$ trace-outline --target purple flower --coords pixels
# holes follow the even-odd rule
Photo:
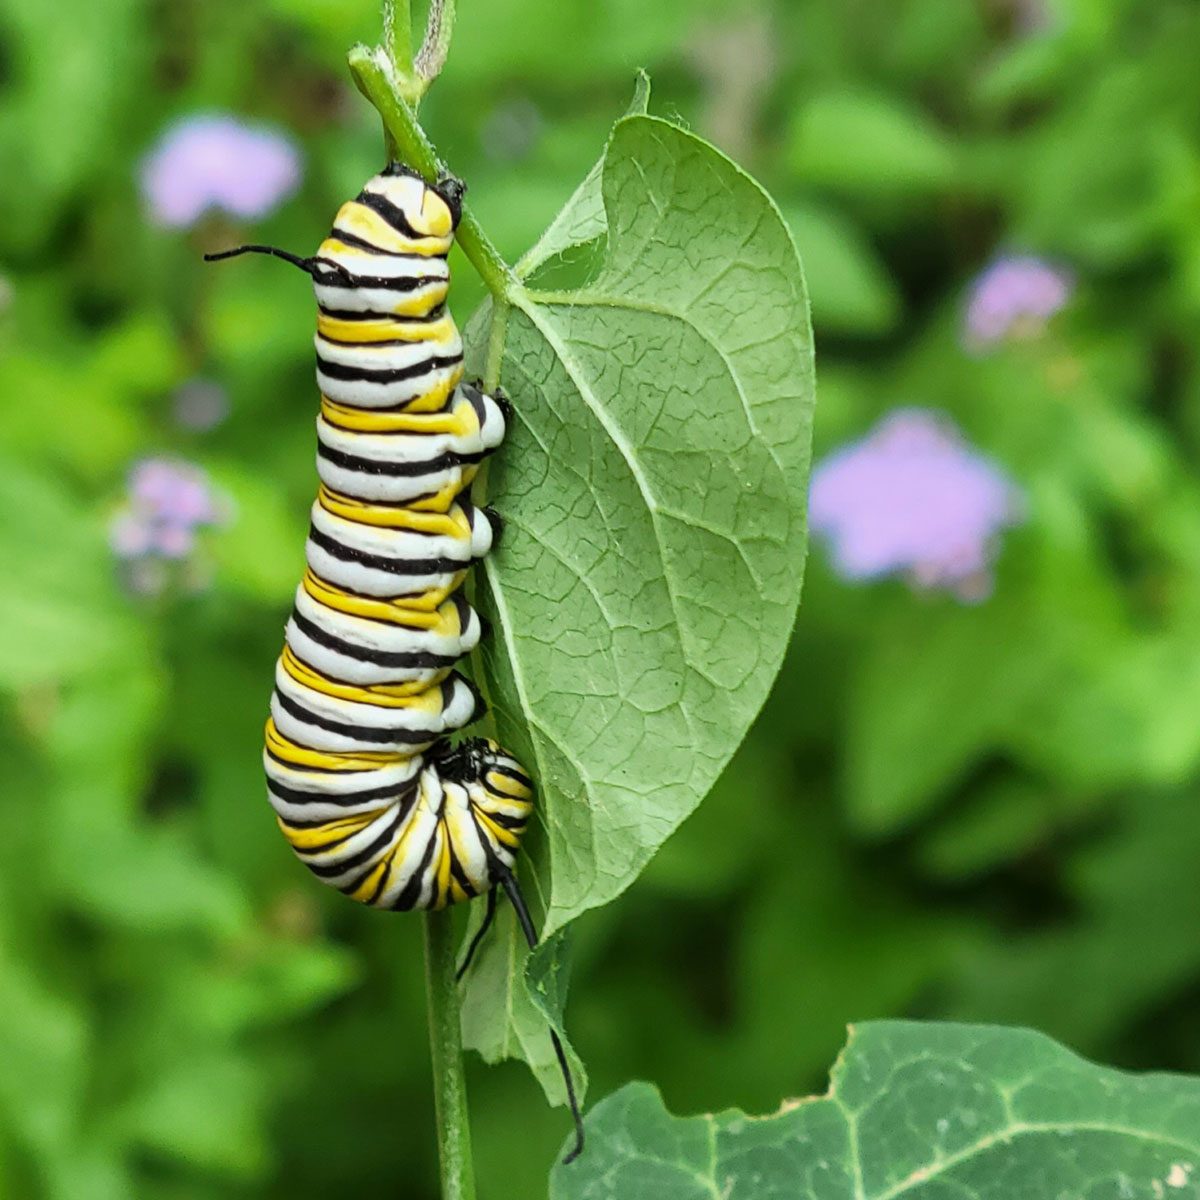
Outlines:
[[[1072,281],[1066,272],[1032,256],[1001,257],[984,271],[973,284],[968,302],[965,322],[967,343],[973,348],[984,349],[1013,336],[1026,337],[1040,334],[1049,319],[1064,307],[1071,295]]]
[[[190,431],[203,432],[213,429],[225,419],[229,410],[229,401],[227,393],[218,383],[202,378],[194,378],[181,385],[174,395],[172,402],[173,417],[177,425]]]
[[[165,459],[147,459],[136,465],[131,475],[129,488],[132,499],[150,519],[161,525],[189,527],[199,524],[212,524],[216,518],[216,506],[203,470],[188,464]]]
[[[152,216],[160,224],[171,227],[190,227],[208,208],[218,208],[243,219],[262,218],[295,190],[301,178],[299,151],[286,136],[267,127],[247,125],[228,115],[200,114],[180,120],[170,127],[143,161],[141,169],[142,192]]]
[[[153,595],[162,591],[169,581],[168,563],[182,563],[190,577],[198,577],[191,567],[199,530],[219,524],[224,518],[223,502],[200,467],[178,460],[151,458],[137,462],[130,473],[127,499],[110,524],[110,547],[125,565],[129,582],[135,591]]]
[[[883,419],[867,437],[828,456],[813,473],[810,502],[811,529],[829,542],[836,571],[846,580],[855,581],[902,575],[919,589],[946,589],[965,602],[985,600],[991,589],[991,566],[998,532],[1021,519],[1021,498],[1015,486],[996,464],[971,449],[948,419],[926,410],[911,408],[897,410]]]

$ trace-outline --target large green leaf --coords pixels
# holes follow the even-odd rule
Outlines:
[[[505,543],[487,562],[480,600],[496,629],[485,660],[500,733],[534,769],[549,846],[535,857],[550,931],[621,892],[710,787],[758,711],[782,658],[798,601],[805,549],[804,504],[813,386],[811,342],[803,281],[790,234],[771,201],[750,178],[705,142],[666,122],[639,115],[618,122],[604,162],[603,189],[608,231],[608,255],[598,278],[577,292],[519,291],[509,320],[502,376],[518,415],[492,480],[494,501],[506,520]]]
[[[578,292],[515,291],[501,376],[518,414],[491,478],[493,500],[506,521],[505,539],[482,573],[478,600],[494,629],[483,662],[499,735],[534,772],[541,825],[528,839],[529,861],[521,876],[545,912],[545,935],[620,893],[707,792],[745,734],[778,669],[793,623],[805,555],[804,504],[813,396],[812,346],[804,282],[792,239],[775,206],[755,182],[708,144],[667,122],[636,114],[617,123],[598,176],[605,220],[598,220],[586,184],[567,207],[591,215],[577,237],[574,218],[555,221],[538,258],[604,233],[607,253],[597,276]],[[487,945],[466,998],[466,1038],[491,1059],[515,1053],[532,1060],[550,1094],[559,1097],[552,1060],[529,1047],[546,1049],[545,1018],[557,1010],[536,984],[547,977],[544,962],[521,981],[525,954],[512,927]]]
[[[588,1147],[580,1160],[551,1174],[551,1200],[871,1200],[1194,1200],[1200,1196],[1200,1078],[1127,1074],[1091,1065],[1039,1033],[995,1027],[882,1022],[854,1029],[824,1096],[785,1104],[775,1116],[756,1119],[735,1111],[680,1119],[667,1112],[656,1089],[645,1083],[630,1084],[597,1106],[588,1119]]]

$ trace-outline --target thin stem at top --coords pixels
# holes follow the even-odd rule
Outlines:
[[[349,66],[357,86],[379,112],[392,147],[397,155],[431,182],[445,172],[435,149],[418,123],[412,105],[399,95],[378,55],[362,45],[350,51]],[[512,272],[483,230],[469,208],[465,207],[456,234],[458,243],[494,298],[504,297],[519,286]]]
[[[447,60],[456,14],[456,0],[430,0],[429,14],[425,36],[414,62],[414,71],[424,91],[438,77]]]

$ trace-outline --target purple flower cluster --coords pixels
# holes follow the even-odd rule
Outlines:
[[[208,209],[219,209],[242,219],[262,218],[296,190],[301,178],[300,154],[289,138],[270,128],[245,124],[226,114],[198,114],[179,121],[167,129],[141,164],[141,187],[149,211],[158,224],[179,228],[193,225]]]
[[[202,468],[182,461],[152,457],[136,463],[129,477],[127,499],[110,524],[110,545],[115,555],[127,566],[133,590],[154,595],[165,589],[170,577],[170,564],[195,565],[190,562],[197,545],[197,531],[218,524],[224,517],[223,505]],[[195,583],[194,572],[185,571],[185,577]]]
[[[1018,489],[998,466],[969,447],[950,421],[932,412],[909,407],[889,414],[865,438],[830,455],[813,472],[809,513],[813,531],[828,541],[836,570],[845,580],[856,581],[899,575],[921,590],[946,590],[965,602],[978,602],[991,593],[991,568],[999,531],[1020,521],[1023,507]]]
[[[968,299],[965,322],[967,344],[976,349],[987,349],[1011,337],[1027,337],[1039,334],[1051,318],[1065,306],[1071,295],[1072,281],[1066,272],[1040,259],[1030,256],[1011,256],[998,259],[979,276],[973,285]]]

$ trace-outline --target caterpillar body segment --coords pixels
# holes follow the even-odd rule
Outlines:
[[[458,385],[448,404],[435,412],[379,412],[323,401],[317,424],[318,443],[317,464],[319,478],[332,494],[352,495],[366,501],[403,505],[422,510],[445,511],[471,483],[481,461],[503,441],[507,423],[502,404],[469,385]]]
[[[358,789],[360,799],[330,815],[309,816],[311,808],[322,806],[325,798],[296,804],[272,777],[272,797],[282,831],[298,855],[323,881],[362,902],[390,909],[438,908],[480,894],[480,881],[488,879],[494,862],[508,870],[515,859],[515,846],[505,832],[507,825],[523,827],[531,807],[531,788],[519,765],[490,739],[472,739],[453,750],[440,745],[415,774],[400,780],[392,802],[382,803],[372,797],[373,789]],[[477,776],[463,776],[457,760],[466,759]]]
[[[418,775],[403,782],[396,807],[402,814],[401,820],[391,819],[391,809],[362,803],[354,811],[318,821],[305,819],[303,806],[298,812],[275,805],[281,828],[301,859],[325,881],[362,902],[393,909],[438,908],[478,895],[497,864],[507,871],[513,864],[520,833],[532,808],[532,785],[518,763],[490,739],[471,739],[452,750],[443,742],[429,755]]]
[[[466,501],[454,504],[439,530],[423,528],[411,516],[403,510],[374,510],[379,516],[392,518],[388,525],[365,514],[342,516],[328,508],[319,499],[313,504],[306,554],[309,570],[332,585],[369,596],[399,599],[405,607],[421,608],[436,607],[461,584],[469,567],[489,552],[496,533],[489,514]]]
[[[472,741],[452,750],[445,739],[484,714],[482,698],[454,666],[480,642],[481,621],[458,591],[472,565],[489,552],[500,533],[497,519],[466,494],[482,461],[502,443],[508,419],[506,402],[463,380],[463,342],[446,304],[450,279],[447,259],[460,213],[461,185],[449,179],[434,186],[394,163],[339,209],[329,234],[310,259],[262,245],[242,248],[282,257],[311,275],[317,302],[316,375],[321,397],[317,425],[318,494],[311,508],[304,577],[297,590],[277,667],[264,755],[270,800],[293,850],[318,878],[360,902],[383,908],[435,908],[490,891],[511,868],[532,797],[530,781],[515,761],[494,744]]]
[[[377,750],[415,754],[430,747],[443,736],[466,726],[483,715],[483,702],[473,685],[458,673],[451,671],[441,682],[405,698],[395,698],[384,704],[361,690],[357,696],[347,695],[348,689],[322,686],[325,681],[301,680],[287,670],[281,658],[276,669],[276,684],[271,703],[271,716],[279,733],[314,749],[350,753],[368,745]]]

